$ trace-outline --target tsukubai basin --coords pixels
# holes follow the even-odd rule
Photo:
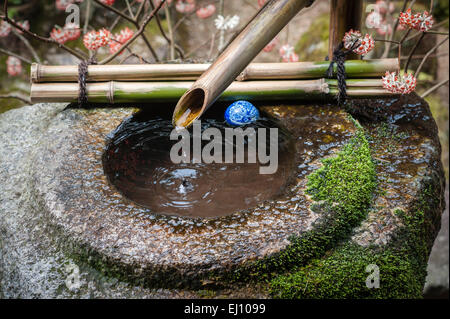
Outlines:
[[[115,278],[152,288],[179,289],[202,289],[226,285],[228,279],[248,269],[247,276],[270,270],[251,267],[263,264],[270,259],[273,266],[291,268],[290,260],[283,257],[305,238],[333,238],[337,223],[346,223],[352,212],[347,212],[337,219],[332,206],[323,205],[307,191],[309,178],[324,166],[324,160],[338,156],[356,138],[368,139],[358,147],[370,144],[377,166],[378,186],[385,191],[373,194],[377,209],[368,212],[368,219],[355,230],[351,241],[362,247],[389,243],[402,223],[396,222],[395,210],[414,206],[424,176],[435,176],[428,171],[439,166],[429,166],[429,158],[438,158],[439,149],[434,134],[434,123],[424,102],[416,97],[364,101],[354,109],[370,111],[361,114],[361,122],[334,105],[303,105],[254,103],[262,116],[254,125],[259,128],[279,128],[278,170],[272,175],[257,174],[262,163],[194,163],[173,164],[168,155],[173,141],[166,141],[171,128],[171,111],[174,105],[142,105],[124,108],[66,109],[49,118],[33,154],[29,180],[33,203],[41,221],[57,240],[58,246],[74,260]],[[202,131],[213,126],[221,132],[227,127],[223,115],[227,105],[216,104],[202,115]],[[340,177],[353,176],[361,168],[356,166],[341,167]],[[329,242],[320,242],[315,246],[303,248],[308,253],[317,253],[314,249],[331,246]],[[379,115],[391,123],[388,131],[377,120]],[[242,296],[255,296],[259,295],[253,291]],[[395,139],[389,135],[392,129],[396,132]],[[359,194],[349,194],[349,198],[358,198]],[[329,230],[330,237],[319,236]],[[367,118],[371,113],[375,112],[375,119]],[[395,152],[388,149],[395,142]],[[361,136],[362,124],[366,133]],[[365,198],[373,198],[368,192]]]
[[[289,246],[291,236],[313,229],[314,222],[322,217],[310,209],[311,200],[305,192],[307,175],[319,167],[322,158],[333,154],[354,135],[355,126],[345,113],[332,106],[322,107],[313,106],[267,105],[257,105],[263,118],[255,125],[279,128],[279,161],[277,173],[270,175],[258,175],[259,164],[172,164],[167,155],[170,145],[165,143],[170,122],[170,106],[143,106],[141,110],[128,108],[81,110],[66,111],[60,114],[56,126],[50,125],[47,134],[57,135],[35,163],[45,168],[35,171],[38,190],[49,209],[51,224],[63,229],[69,244],[76,238],[77,245],[71,247],[81,255],[101,257],[103,263],[124,269],[120,273],[135,277],[133,268],[138,267],[150,283],[164,279],[165,284],[176,285],[199,278],[212,271],[222,271],[245,264],[275,253]],[[223,115],[227,105],[217,104],[202,117],[203,126],[225,127]],[[50,187],[46,181],[58,182],[58,187]],[[179,195],[180,187],[186,192]],[[177,203],[176,198],[186,202]]]

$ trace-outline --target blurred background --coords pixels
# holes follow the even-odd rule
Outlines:
[[[170,5],[161,9],[158,18],[149,23],[144,32],[153,50],[153,55],[146,44],[140,37],[123,53],[110,63],[135,63],[177,61],[203,62],[213,60],[227,44],[264,4],[265,0],[172,0]],[[445,41],[429,55],[418,78],[417,94],[427,93],[425,99],[428,103],[439,128],[439,134],[442,146],[442,156],[447,182],[446,196],[447,206],[443,219],[443,225],[430,258],[426,297],[448,297],[448,189],[449,83],[449,42]],[[415,70],[429,51],[448,37],[449,19],[449,0],[429,1],[414,1],[364,1],[363,25],[362,32],[370,34],[377,40],[401,39],[407,31],[399,27],[394,30],[396,20],[405,4],[416,12],[432,11],[434,19],[433,34],[426,34],[412,55],[408,57],[422,34],[418,31],[411,31],[402,46],[401,54],[402,68],[410,57],[410,70]],[[77,64],[78,60],[60,48],[29,37],[14,30],[8,32],[0,23],[0,113],[29,104],[29,63],[37,59],[46,64]],[[64,8],[74,2],[80,9],[80,27],[83,33],[105,27],[114,34],[126,28],[136,30],[135,25],[92,0],[9,0],[9,17],[21,22],[34,33],[47,37],[64,26],[67,15]],[[323,61],[326,57],[328,49],[328,32],[330,16],[330,0],[317,0],[310,8],[304,10],[256,57],[255,62]],[[127,15],[136,15],[142,5],[142,16],[151,11],[152,7],[148,0],[100,0],[107,5],[112,4],[115,9]],[[399,53],[395,43],[376,41],[376,47],[364,58],[397,57]],[[7,60],[12,53],[21,57],[20,67],[16,66],[16,72],[8,72]],[[81,36],[64,44],[71,49],[87,52]],[[98,52],[99,60],[110,55],[109,48],[101,48]],[[430,88],[446,81],[431,93],[427,92]],[[377,27],[366,27],[373,25],[375,19]],[[154,5],[158,4],[160,0],[153,0]]]

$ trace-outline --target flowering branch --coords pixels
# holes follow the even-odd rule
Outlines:
[[[83,60],[87,58],[87,56],[76,51],[58,42],[51,38],[49,38],[43,37],[32,32],[28,30],[13,20],[8,17],[8,0],[5,0],[3,9],[4,13],[3,15],[0,15],[0,19],[1,19],[8,23],[29,36],[35,39],[48,43],[56,45],[60,48],[64,50],[81,60]]]
[[[98,63],[101,64],[105,64],[110,62],[111,61],[121,53],[126,48],[138,37],[144,32],[145,28],[147,25],[157,13],[166,1],[167,0],[162,0],[156,8],[146,17],[136,33],[126,42],[113,54]],[[98,0],[93,0],[96,1]]]
[[[387,58],[391,47],[391,44],[394,38],[395,34],[400,22],[400,20],[398,17],[395,21],[394,26],[392,30],[392,32],[390,36],[389,41],[387,41],[387,46],[386,44],[385,50],[382,56],[382,58]],[[408,1],[409,0],[404,0],[402,7],[401,12],[404,12],[406,8]]]
[[[113,12],[118,15],[122,18],[128,21],[133,24],[136,28],[137,29],[139,29],[139,23],[135,17],[131,17],[125,14],[111,6],[108,5],[98,0],[94,0],[94,2],[100,5],[106,9]],[[144,33],[141,33],[140,35],[144,41],[146,45],[150,51],[155,60],[155,61],[159,62],[159,60],[155,51],[151,45],[150,42],[147,37]],[[143,3],[140,5],[142,6],[145,4]],[[130,12],[132,15],[131,9],[130,7]]]

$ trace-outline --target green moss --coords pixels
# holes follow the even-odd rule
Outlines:
[[[272,295],[277,298],[403,298],[420,297],[423,286],[420,277],[416,273],[410,259],[395,251],[389,250],[376,253],[369,248],[364,248],[355,244],[349,243],[334,251],[329,257],[314,260],[311,264],[292,274],[277,277],[271,283]],[[379,288],[367,288],[366,283],[367,278],[372,272],[365,269],[370,265],[377,265],[380,276]]]
[[[314,172],[308,177],[307,191],[315,201],[325,201],[332,205],[339,204],[346,212],[359,215],[361,214],[371,201],[373,191],[375,187],[375,167],[371,157],[370,149],[362,129],[358,129],[355,137],[338,153],[336,157],[324,159],[322,167]]]
[[[438,216],[433,216],[433,212],[439,204],[439,185],[436,184],[439,179],[431,179],[423,189],[420,197],[415,204],[416,209],[409,215],[399,209],[393,213],[400,218],[403,225],[390,245],[384,249],[377,247],[363,247],[351,242],[338,246],[321,258],[314,259],[309,265],[299,268],[295,272],[274,278],[270,284],[270,291],[275,298],[421,298],[426,275],[427,258],[431,249],[433,234],[432,230]],[[370,288],[366,287],[366,280],[372,271],[366,271],[366,267],[373,264],[379,268],[379,288]]]

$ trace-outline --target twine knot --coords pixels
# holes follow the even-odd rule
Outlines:
[[[347,98],[347,94],[346,73],[345,64],[346,56],[354,50],[359,44],[359,40],[356,40],[352,45],[350,49],[346,50],[341,50],[345,47],[342,41],[338,46],[333,52],[333,58],[326,72],[326,78],[333,78],[334,70],[334,62],[337,66],[337,70],[336,77],[338,82],[338,86],[339,92],[337,96],[337,101],[339,105],[343,104]]]
[[[78,65],[78,80],[79,86],[78,103],[78,107],[81,107],[80,108],[84,106],[88,103],[87,86],[86,81],[87,81],[88,73],[88,66],[91,65],[95,65],[98,63],[94,55],[87,60],[82,60]]]

